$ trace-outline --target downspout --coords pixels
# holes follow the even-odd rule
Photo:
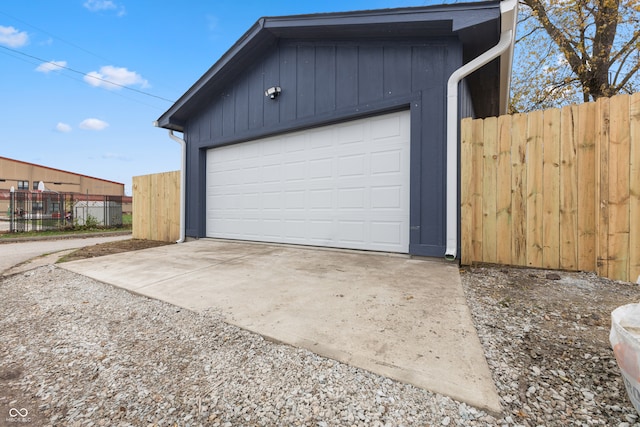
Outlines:
[[[457,258],[458,234],[458,138],[458,85],[462,79],[506,52],[514,44],[515,16],[517,9],[517,0],[509,0],[501,3],[501,11],[502,29],[499,41],[495,46],[453,72],[448,80],[447,89],[447,131],[446,152],[447,158],[446,169],[447,173],[446,182],[447,193],[446,198],[446,241],[445,260],[453,261]],[[513,22],[503,22],[509,20]]]
[[[168,132],[171,139],[177,142],[181,145],[181,153],[180,184],[180,233],[179,238],[175,243],[183,243],[185,240],[185,190],[186,176],[185,178],[186,170],[186,144],[185,140],[174,135],[173,130],[169,129]]]

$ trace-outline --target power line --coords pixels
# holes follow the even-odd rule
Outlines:
[[[1,14],[19,22],[25,25],[43,33],[66,44],[82,51],[91,55],[109,62],[114,62],[109,59],[102,56],[86,49],[78,45],[66,40],[59,37],[43,29],[33,25],[27,22],[16,17],[6,13],[7,12],[0,11],[0,15]]]
[[[111,91],[110,94],[111,94],[148,107],[160,110],[164,109],[156,105],[151,104],[138,99],[123,95],[123,94]],[[0,51],[0,53],[4,54],[17,60],[22,61],[26,63],[36,65],[41,63],[41,61],[37,61],[15,55],[10,52],[6,52]],[[70,74],[60,73],[60,75],[71,80],[85,84],[85,81]]]
[[[93,79],[116,86],[131,91],[147,96],[162,100],[167,102],[174,103],[175,101],[156,95],[137,89],[133,88],[117,83],[80,71],[74,69],[69,67],[54,63],[52,63],[55,67],[67,70],[74,73],[79,74],[85,77]],[[51,61],[48,61],[33,55],[28,54],[8,47],[0,45],[0,47],[15,54],[21,55],[29,58],[34,59],[43,63],[51,63]]]

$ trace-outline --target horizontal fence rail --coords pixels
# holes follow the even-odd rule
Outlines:
[[[132,234],[133,238],[168,242],[175,241],[180,237],[180,202],[179,198],[180,192],[180,171],[167,172],[133,177],[133,211]]]
[[[596,102],[542,111],[481,119],[464,119],[461,124],[461,258],[462,264],[493,263],[554,269],[594,271],[613,280],[635,281],[640,279],[640,93],[600,99]]]

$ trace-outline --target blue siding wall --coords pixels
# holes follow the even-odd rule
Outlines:
[[[289,131],[403,109],[411,109],[411,219],[410,252],[417,255],[443,256],[445,247],[445,140],[446,83],[450,73],[461,65],[462,57],[461,47],[456,38],[443,39],[346,42],[281,40],[242,73],[226,80],[216,82],[216,96],[185,124],[185,138],[188,146],[187,177],[186,235],[193,237],[205,237],[205,184],[206,180],[205,161],[206,149]],[[264,89],[277,85],[282,87],[282,94],[275,100],[264,97]],[[462,90],[463,105],[469,105],[466,99],[467,91]]]

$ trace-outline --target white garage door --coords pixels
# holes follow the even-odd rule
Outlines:
[[[206,234],[210,237],[408,253],[409,239],[409,179],[410,139],[409,112],[405,111],[252,141],[209,150],[207,154],[207,193]]]

